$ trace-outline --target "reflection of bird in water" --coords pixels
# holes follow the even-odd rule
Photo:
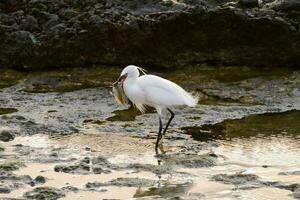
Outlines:
[[[162,152],[162,139],[166,132],[171,122],[175,115],[171,109],[172,107],[184,105],[192,107],[196,106],[198,99],[192,96],[182,88],[176,84],[170,81],[160,77],[153,75],[146,75],[143,69],[136,66],[130,65],[123,69],[119,78],[117,82],[119,86],[124,90],[125,94],[129,99],[142,113],[145,112],[145,105],[150,106],[155,108],[158,114],[159,120],[159,128],[155,149],[157,155],[159,145]],[[163,109],[168,110],[171,115],[164,129],[161,118]],[[121,99],[120,103],[124,103],[123,98],[121,94],[116,95],[122,98],[116,98]],[[140,76],[139,70],[141,70],[145,75]]]

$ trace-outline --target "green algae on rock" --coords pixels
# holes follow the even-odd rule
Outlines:
[[[17,109],[13,108],[0,108],[0,115],[13,113],[19,111]]]
[[[6,172],[18,170],[21,167],[25,167],[25,164],[24,163],[20,161],[15,160],[13,161],[5,161],[5,162],[0,164],[0,173],[1,171],[4,172],[2,171]]]
[[[25,77],[26,73],[15,70],[9,69],[1,69],[0,67],[0,89],[3,88],[9,87],[14,85],[18,83]]]
[[[65,196],[64,192],[62,190],[52,187],[39,187],[35,188],[31,191],[25,193],[23,196],[28,199],[48,200],[55,200]]]

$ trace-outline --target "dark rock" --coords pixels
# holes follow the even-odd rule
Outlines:
[[[148,171],[153,173],[157,175],[168,174],[172,174],[174,171],[171,165],[158,165],[144,164],[134,163],[124,167],[128,169],[133,169],[137,171],[137,172],[144,171]]]
[[[22,176],[18,176],[10,172],[8,172],[0,171],[0,181],[1,179],[0,189],[2,193],[7,193],[17,189],[21,188],[25,186],[34,186],[33,181],[31,177],[27,175]]]
[[[60,22],[59,17],[56,15],[51,15],[51,19],[50,19],[45,23],[44,28],[44,29],[48,30],[53,27],[59,24]]]
[[[261,183],[266,186],[279,188],[280,189],[291,190],[289,191],[295,192],[300,191],[300,184],[296,183],[292,184],[288,184],[280,181],[273,181],[275,182],[269,181],[262,182],[264,181],[261,182]]]
[[[25,166],[24,163],[23,163],[19,161],[9,161],[5,162],[1,164],[0,165],[0,172],[2,171],[6,172],[18,170],[20,167],[24,167]]]
[[[0,140],[4,142],[8,142],[14,140],[15,137],[14,134],[7,130],[3,130],[1,131],[0,132]]]
[[[287,172],[281,172],[277,174],[279,175],[300,175],[300,171],[291,171]]]
[[[93,170],[92,168],[94,174],[111,173],[109,172],[111,171],[103,169],[101,166],[93,166]]]
[[[93,174],[109,173],[111,172],[108,168],[112,166],[107,162],[107,160],[101,157],[93,158],[92,161],[89,157],[85,157],[79,162],[73,164],[65,165],[59,165],[55,166],[54,170],[57,172],[73,173],[84,174],[95,173]]]
[[[133,187],[149,187],[153,186],[156,182],[155,180],[146,179],[142,178],[119,178],[115,179],[106,183],[108,185],[120,186]]]
[[[77,192],[80,190],[78,188],[71,186],[64,186],[66,187],[62,187],[61,189],[67,192]]]
[[[10,39],[18,43],[19,42],[20,44],[24,44],[29,45],[33,43],[35,43],[35,39],[33,38],[35,38],[30,32],[26,31],[17,31],[10,34]]]
[[[238,4],[242,7],[245,8],[251,8],[258,7],[259,5],[258,0],[239,0]]]
[[[11,26],[15,24],[16,24],[16,22],[13,16],[11,16],[6,14],[0,13],[0,24],[4,25]]]
[[[155,185],[156,181],[148,179],[140,178],[119,178],[103,183],[99,182],[95,182],[91,183],[90,182],[86,184],[86,188],[93,189],[105,186],[113,186],[138,187],[150,187],[154,185]]]
[[[18,119],[16,120],[23,121],[27,119],[23,116],[16,116],[16,119]]]
[[[86,188],[91,189],[93,189],[104,186],[105,184],[104,183],[96,182],[89,182],[86,184]]]
[[[69,8],[65,9],[61,9],[59,12],[60,17],[66,20],[68,20],[75,17],[79,14],[79,12]]]
[[[0,185],[0,193],[10,193],[11,192],[10,188],[6,186]]]
[[[17,5],[18,1],[17,3],[17,0],[2,0],[2,3],[10,6],[14,6]]]
[[[193,199],[196,200],[201,199],[205,199],[205,195],[200,193],[191,193],[189,196],[190,199],[193,200]]]
[[[46,178],[42,176],[37,176],[34,180],[35,184],[44,184],[46,182]]]
[[[226,184],[231,184],[235,185],[240,188],[246,189],[253,188],[262,187],[263,185],[260,181],[258,176],[253,174],[239,174],[239,173],[237,174],[230,175],[226,174],[219,174],[212,176],[211,180],[222,182]]]
[[[300,191],[295,191],[297,192],[293,192],[291,196],[292,196],[296,199],[300,199]]]
[[[90,167],[86,165],[82,164],[74,164],[72,165],[56,165],[54,169],[55,172],[74,173],[88,173],[90,171]]]
[[[285,0],[276,2],[272,5],[259,7],[257,0],[240,0],[237,7],[225,4],[230,1],[185,1],[181,4],[159,1],[106,1],[102,2],[94,1],[83,2],[75,1],[32,1],[25,3],[26,1],[6,0],[1,2],[1,8],[8,10],[0,17],[5,23],[0,23],[0,41],[1,45],[0,54],[0,67],[29,68],[61,67],[70,66],[84,66],[97,63],[112,64],[136,64],[162,67],[185,66],[191,63],[205,63],[229,65],[274,66],[296,66],[299,62],[299,52],[300,46],[297,13],[282,15],[280,11],[299,11],[299,0]],[[240,7],[247,8],[257,7],[256,9],[240,9]],[[31,32],[20,32],[20,30],[26,30]]]
[[[96,190],[101,192],[105,192],[108,190],[104,188],[100,188],[107,185],[104,184],[106,183],[94,182],[89,182],[84,186],[89,190]]]
[[[88,157],[86,157],[82,159],[81,162],[84,163],[89,164],[90,162],[90,158]]]
[[[48,33],[52,35],[57,35],[58,37],[58,35],[66,30],[66,28],[65,24],[59,23],[61,24],[58,24],[54,26],[49,29]]]
[[[300,184],[296,183],[292,184],[285,184],[280,182],[278,183],[272,185],[272,186],[282,189],[284,189],[289,190],[294,192],[295,191],[300,191]]]
[[[20,27],[22,30],[30,31],[34,31],[38,29],[39,29],[38,21],[32,16],[31,15],[27,15],[21,22]]]
[[[145,200],[149,200],[156,199],[162,200],[169,199],[167,200],[176,199],[196,200],[203,199],[203,195],[202,195],[199,193],[193,193],[195,194],[194,196],[192,192],[191,194],[190,192],[187,198],[182,196],[182,194],[186,194],[186,188],[190,187],[191,185],[187,183],[183,183],[185,184],[178,184],[174,185],[172,184],[168,184],[158,187],[152,187],[148,190],[139,192],[137,192],[136,196],[139,197],[145,197],[140,199],[141,200],[145,198]],[[149,196],[151,198],[146,198]],[[159,198],[154,198],[154,197],[158,197]]]
[[[171,155],[164,155],[162,158],[163,161],[169,164],[182,165],[186,167],[196,168],[201,167],[211,167],[216,165],[217,161],[217,155],[213,154],[194,155],[175,154]]]
[[[33,191],[26,192],[23,196],[28,199],[32,199],[47,200],[55,200],[65,196],[64,192],[61,190],[56,188],[50,187],[38,187],[32,190]]]
[[[276,10],[286,11],[290,11],[295,10],[300,11],[300,1],[298,0],[284,0],[282,1],[277,5],[273,8]]]
[[[289,174],[285,172],[282,172],[278,173],[278,175],[287,175]]]

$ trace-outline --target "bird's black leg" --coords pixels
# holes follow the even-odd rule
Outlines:
[[[162,153],[165,153],[165,150],[164,152],[162,141],[163,143],[163,139],[168,128],[175,115],[169,108],[166,109],[170,112],[171,116],[168,121],[164,129],[160,139],[159,146]]]
[[[163,127],[160,115],[159,117],[159,129],[156,143],[155,148],[156,154],[158,154],[158,146],[162,136],[162,129]]]
[[[170,112],[171,116],[167,123],[165,128],[163,132],[163,136],[164,136],[169,126],[175,115],[173,111],[168,108],[166,109]]]

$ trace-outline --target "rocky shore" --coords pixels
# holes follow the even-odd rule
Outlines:
[[[0,4],[0,68],[43,68],[85,66],[92,64],[116,65],[139,64],[144,66],[163,67],[185,66],[189,64],[202,63],[226,65],[271,66],[297,66],[300,62],[300,34],[299,30],[300,4],[298,0],[236,0],[199,0],[163,1],[157,0],[145,1],[135,0],[131,1],[105,0],[55,0],[51,1],[41,0],[2,0]]]
[[[164,149],[167,153],[155,156],[154,146],[157,133],[157,116],[150,108],[144,115],[129,106],[119,107],[114,101],[109,85],[118,77],[120,69],[112,66],[109,71],[105,66],[32,71],[7,69],[0,69],[0,199],[33,199],[37,200],[52,199],[72,200],[77,199],[103,199],[168,200],[181,199],[185,200],[222,199],[268,199],[272,200],[283,199],[300,199],[299,165],[300,155],[300,71],[289,68],[254,68],[237,66],[233,67],[214,67],[201,65],[187,67],[183,70],[150,71],[180,84],[187,90],[200,97],[199,105],[193,108],[174,108],[175,119],[164,139]],[[164,122],[169,118],[164,115]]]

